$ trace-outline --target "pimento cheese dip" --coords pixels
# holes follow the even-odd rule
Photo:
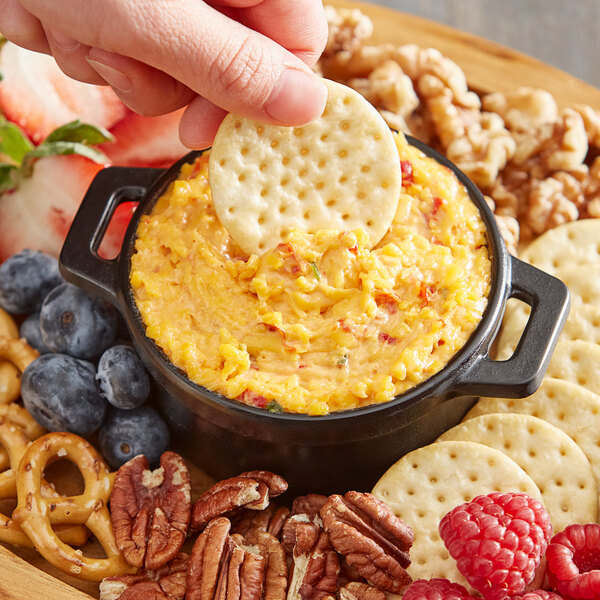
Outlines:
[[[148,335],[192,381],[232,399],[270,410],[319,415],[388,401],[440,371],[468,339],[480,321],[490,292],[491,267],[485,226],[466,190],[451,171],[412,146],[400,135],[396,137],[402,162],[403,188],[394,222],[381,242],[370,251],[365,232],[324,230],[311,234],[293,229],[285,242],[259,256],[247,256],[236,246],[214,212],[208,178],[208,153],[203,154],[194,164],[184,165],[179,176],[139,224],[129,280]]]

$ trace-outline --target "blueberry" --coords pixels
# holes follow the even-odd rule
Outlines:
[[[99,431],[99,440],[100,450],[112,468],[116,469],[135,456],[141,454],[145,455],[151,467],[156,466],[163,452],[167,450],[170,437],[167,425],[157,411],[147,405],[131,410],[122,410],[114,408],[110,408],[105,421]]]
[[[123,345],[117,345],[106,350],[99,360],[97,371],[97,379],[100,383],[100,388],[103,394],[110,403],[120,409],[132,409],[141,406],[148,398],[150,391],[150,380],[143,364],[137,352],[129,346]]]
[[[42,336],[40,326],[40,312],[38,311],[26,318],[21,325],[20,330],[20,336],[26,339],[27,343],[41,353],[39,354],[46,354],[51,352],[44,342]]]
[[[67,431],[82,435],[89,435],[101,426],[105,416],[107,407],[106,401],[101,395],[95,379],[95,368],[91,363],[61,354],[45,354],[33,361],[25,370],[22,377],[21,390],[24,405],[38,423],[52,431]]]
[[[101,299],[97,299],[75,285],[64,283],[51,291],[43,302],[40,317],[40,326],[43,339],[48,348],[53,352],[67,354],[76,358],[91,360],[96,358],[112,345],[116,337],[117,327],[117,312],[111,305]]]
[[[63,281],[58,270],[58,262],[51,256],[39,251],[26,249],[8,259],[0,267],[0,306],[9,313],[18,314],[25,314],[39,310],[44,299],[49,292]]]

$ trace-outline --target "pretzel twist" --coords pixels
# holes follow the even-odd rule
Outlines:
[[[109,510],[107,506],[115,479],[100,454],[85,440],[71,433],[57,432],[46,434],[30,444],[20,462],[17,475],[17,488],[18,504],[12,517],[21,527],[45,559],[60,569],[82,579],[100,581],[106,577],[135,572],[119,551],[115,542]],[[75,496],[59,496],[52,498],[44,498],[42,492],[42,476],[48,463],[62,458],[67,459],[74,463],[80,471],[84,482],[83,494]],[[51,526],[65,523],[85,525],[99,541],[107,558],[91,558],[85,556],[60,540]]]
[[[7,451],[10,468],[0,473],[0,500],[17,497],[17,467],[31,442],[20,428],[13,423],[0,417],[0,443]],[[0,513],[0,542],[20,546],[33,547],[33,543],[14,520]],[[86,542],[89,536],[87,531],[82,525],[56,525],[56,532],[62,540],[69,544],[82,545]],[[41,490],[45,497],[58,496],[50,484],[43,480]]]
[[[17,325],[13,318],[4,310],[0,307],[0,336],[15,339],[19,339],[19,330]]]
[[[18,339],[6,337],[0,337],[0,371],[0,404],[4,404],[12,402],[18,398],[20,394],[20,378],[25,368],[39,356],[39,353],[33,348],[23,339]]]
[[[12,402],[18,398],[20,393],[20,372],[12,363],[7,360],[0,360],[0,403],[5,403]],[[0,337],[11,339],[19,339],[19,331],[15,321],[7,312],[0,308]]]
[[[16,403],[0,404],[0,418],[18,426],[24,433],[28,440],[33,440],[43,435],[46,431],[42,426],[37,423],[26,409]],[[0,447],[0,472],[10,469],[11,465],[7,451],[4,447]],[[18,465],[18,461],[14,466],[15,470]]]

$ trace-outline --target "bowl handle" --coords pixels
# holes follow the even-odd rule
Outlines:
[[[98,172],[87,191],[75,216],[62,248],[60,256],[60,268],[65,279],[97,295],[114,304],[117,302],[117,277],[118,257],[114,259],[106,259],[99,256],[98,250],[114,212],[122,202],[141,200],[147,189],[164,171],[164,169],[148,168],[109,167]]]
[[[540,385],[563,327],[569,311],[570,301],[568,289],[562,281],[510,255],[510,288],[508,297],[520,299],[531,307],[530,316],[513,355],[507,360],[497,361],[490,358],[489,351],[492,339],[482,353],[461,372],[452,388],[454,394],[514,398],[521,398],[531,395]]]

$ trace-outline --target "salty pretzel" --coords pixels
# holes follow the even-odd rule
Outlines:
[[[0,337],[0,358],[10,363],[8,368],[4,367],[0,372],[0,404],[10,403],[19,397],[20,389],[20,375],[30,363],[38,357],[39,353],[22,339],[14,339],[7,337]],[[16,368],[16,376],[14,368]],[[12,370],[10,366],[14,367]]]
[[[24,433],[28,440],[35,440],[47,431],[42,426],[37,423],[26,409],[16,403],[0,404],[0,418],[10,422],[18,426]],[[11,467],[8,454],[4,447],[0,447],[0,473]],[[18,462],[14,464],[14,468],[18,467]]]
[[[11,362],[4,360],[0,360],[0,403],[11,402],[19,397],[20,389],[20,374],[17,368]],[[15,339],[19,339],[19,331],[16,323],[8,313],[0,308],[0,337]]]
[[[98,582],[107,577],[135,572],[117,548],[107,505],[111,494],[114,478],[100,454],[85,440],[74,434],[62,432],[54,432],[45,435],[32,442],[20,462],[17,474],[17,490],[18,504],[12,517],[21,527],[44,558],[61,570],[82,579]],[[51,462],[62,458],[70,460],[79,468],[84,481],[84,492],[77,496],[60,496],[44,499],[42,492],[42,479],[45,468]],[[65,523],[85,525],[99,541],[107,558],[91,558],[85,556],[60,540],[51,526]]]
[[[6,450],[9,458],[10,468],[0,473],[0,500],[16,498],[17,494],[16,474],[19,463],[31,442],[20,428],[13,423],[0,417],[0,443]],[[33,547],[33,543],[14,520],[0,513],[0,542],[20,546]],[[89,537],[85,528],[81,526],[57,525],[55,530],[61,539],[67,543],[75,545],[83,545]],[[57,492],[46,482],[42,483],[42,492],[45,497],[57,496]]]
[[[5,337],[13,339],[19,339],[19,330],[14,320],[7,312],[0,308],[0,337]]]

